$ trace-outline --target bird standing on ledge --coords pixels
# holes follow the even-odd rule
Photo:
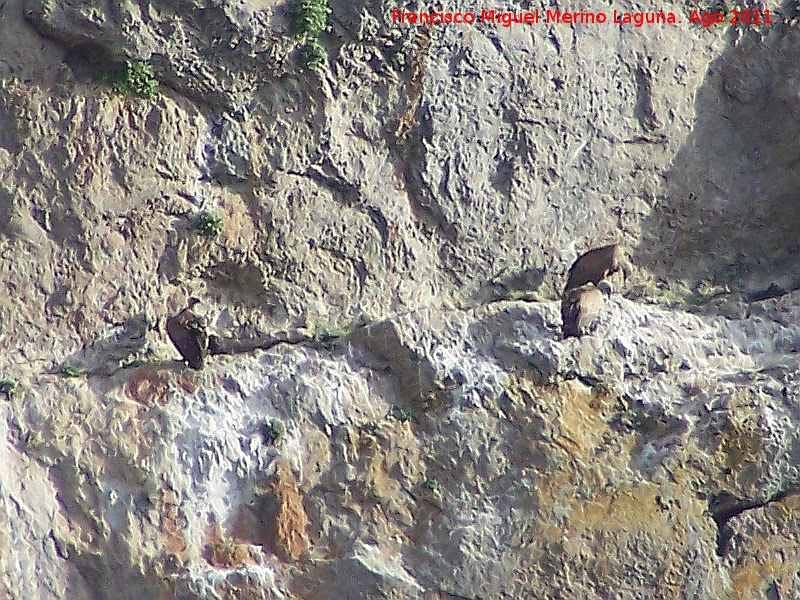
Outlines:
[[[567,283],[564,290],[564,298],[568,295],[569,291],[584,285],[590,282],[596,285],[602,280],[606,279],[618,271],[622,271],[624,279],[626,283],[632,272],[632,266],[626,256],[622,247],[617,244],[610,245],[590,250],[579,257],[573,264],[570,269]]]
[[[195,314],[192,308],[201,301],[193,296],[189,299],[187,307],[174,316],[167,318],[166,325],[168,336],[185,361],[192,369],[199,370],[203,368],[205,359],[208,353],[208,335],[206,330],[207,326],[206,320]]]
[[[580,337],[587,332],[599,313],[605,302],[606,298],[610,296],[613,290],[611,284],[603,279],[597,286],[590,282],[566,292],[562,300],[561,310],[563,326],[563,339],[570,337]]]

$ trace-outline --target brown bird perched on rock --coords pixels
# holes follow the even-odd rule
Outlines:
[[[613,290],[611,285],[608,281],[602,280],[596,286],[591,282],[576,288],[566,291],[562,300],[561,309],[563,328],[563,339],[570,337],[579,337],[586,333],[598,315],[605,302],[606,297],[610,296]]]
[[[617,244],[610,245],[590,250],[582,255],[575,261],[570,269],[568,279],[564,291],[564,298],[570,290],[584,285],[590,282],[596,285],[602,280],[607,278],[618,271],[622,271],[625,281],[630,277],[632,266],[626,256],[622,247]]]
[[[198,370],[203,368],[205,359],[208,353],[208,335],[206,330],[207,326],[205,319],[195,314],[192,308],[201,301],[193,296],[188,301],[188,306],[174,316],[167,318],[166,325],[168,336],[185,361],[192,368]]]

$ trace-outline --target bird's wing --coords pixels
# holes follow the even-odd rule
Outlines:
[[[564,337],[575,336],[580,335],[579,321],[581,309],[580,304],[580,297],[583,290],[579,288],[569,291],[562,301],[562,313],[563,331]]]
[[[201,369],[207,353],[207,335],[205,329],[200,327],[201,322],[188,316],[183,312],[178,315],[167,320],[167,331],[171,341],[183,358],[193,369]]]
[[[604,296],[602,291],[596,288],[589,289],[581,296],[577,315],[578,324],[581,329],[587,328],[597,316],[604,301]]]

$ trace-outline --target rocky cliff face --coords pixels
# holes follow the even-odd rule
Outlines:
[[[8,0],[0,9],[0,423],[4,440],[0,476],[0,596],[11,598],[485,599],[492,598],[800,598],[800,433],[798,219],[800,104],[800,33],[794,4],[755,5],[773,24],[703,27],[689,22],[690,11],[731,8],[662,2],[651,10],[675,12],[677,25],[554,24],[392,25],[391,11],[427,8],[380,2],[283,3],[277,2]],[[558,302],[568,268],[579,253],[612,240],[628,245],[636,273],[603,308],[593,334],[561,341]],[[181,365],[162,325],[194,295],[224,347],[200,372]],[[322,5],[325,29],[297,25]],[[590,7],[608,14],[636,9],[624,1]],[[444,10],[477,12],[491,8],[467,2]]]

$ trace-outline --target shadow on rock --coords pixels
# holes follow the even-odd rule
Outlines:
[[[800,191],[800,148],[797,144],[800,121],[800,30],[777,23],[759,31],[754,29],[741,33],[732,29],[730,34],[744,36],[712,63],[696,95],[694,127],[667,174],[663,196],[655,208],[633,262],[649,265],[657,277],[690,280],[708,279],[718,283],[728,283],[751,296],[761,298],[800,286],[800,261],[798,232],[800,213],[797,209],[797,196]],[[779,13],[772,18],[783,20]]]
[[[117,327],[116,331],[100,339],[86,344],[79,350],[72,355],[60,366],[56,367],[55,371],[69,376],[76,376],[81,374],[100,375],[111,375],[121,369],[145,363],[151,363],[154,355],[148,340],[148,331],[155,328],[143,312],[126,320]]]

